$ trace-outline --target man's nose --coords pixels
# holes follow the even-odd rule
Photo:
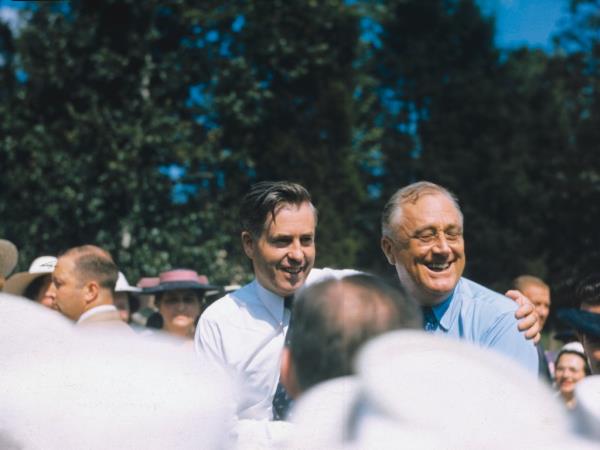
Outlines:
[[[441,233],[436,236],[436,240],[434,245],[432,249],[437,253],[446,254],[450,253],[451,249],[448,243],[446,236],[442,233]]]
[[[302,249],[302,247],[299,241],[294,241],[290,246],[288,253],[288,258],[295,261],[302,261],[304,257],[304,253]]]

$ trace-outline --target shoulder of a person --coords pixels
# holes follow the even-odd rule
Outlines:
[[[473,301],[475,306],[479,308],[483,308],[487,311],[497,313],[495,314],[512,313],[518,308],[517,303],[505,296],[484,286],[466,278],[461,278],[460,285],[460,291],[464,301]]]
[[[232,314],[239,310],[241,305],[257,300],[256,298],[254,282],[250,282],[237,290],[229,293],[218,299],[208,306],[201,316],[201,320],[205,321],[218,320],[223,320],[224,317],[228,317]]]

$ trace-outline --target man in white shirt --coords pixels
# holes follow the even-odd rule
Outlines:
[[[284,307],[284,298],[292,295],[307,281],[313,281],[318,278],[345,273],[340,271],[312,269],[315,257],[315,230],[317,222],[317,211],[307,190],[298,184],[287,182],[262,182],[254,185],[243,200],[241,211],[242,244],[245,252],[252,262],[255,280],[211,305],[202,315],[196,331],[195,342],[197,351],[238,377],[241,384],[237,413],[239,419],[273,419],[272,402],[279,378],[280,359],[290,318],[290,310]]]
[[[52,276],[52,287],[55,297],[55,305],[58,311],[75,322],[77,326],[99,326],[129,331],[129,327],[120,319],[120,315],[113,302],[114,289],[118,275],[118,270],[110,254],[104,249],[91,245],[85,245],[71,248],[59,257]]]

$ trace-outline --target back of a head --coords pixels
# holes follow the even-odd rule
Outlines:
[[[389,235],[392,222],[396,222],[400,219],[399,215],[401,210],[401,206],[406,203],[416,203],[420,197],[424,195],[439,194],[445,195],[453,202],[462,219],[462,213],[456,196],[450,191],[442,186],[426,181],[419,181],[403,187],[396,191],[389,199],[384,207],[381,218],[381,231],[384,236]]]
[[[112,257],[109,252],[99,247],[92,245],[84,245],[71,248],[60,256],[73,256],[76,270],[81,280],[86,282],[92,280],[96,281],[102,288],[108,289],[114,293],[114,289],[118,278],[118,269]]]
[[[243,198],[240,211],[240,222],[242,231],[248,231],[254,236],[260,236],[269,215],[274,218],[279,208],[284,204],[299,205],[306,203],[311,203],[311,197],[309,192],[302,186],[296,183],[285,181],[263,181],[252,185],[249,192]],[[317,212],[315,207],[315,218]]]
[[[329,279],[311,286],[303,290],[295,301],[293,316],[294,323],[290,341],[290,351],[299,387],[303,391],[318,383],[332,378],[349,375],[353,372],[353,359],[360,347],[371,338],[391,330],[406,328],[419,329],[422,322],[420,310],[415,302],[374,276],[362,274],[345,277],[340,280]]]

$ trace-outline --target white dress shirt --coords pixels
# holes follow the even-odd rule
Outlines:
[[[278,383],[281,355],[290,318],[290,312],[284,309],[283,298],[269,291],[255,280],[240,289],[223,297],[208,307],[201,317],[196,330],[195,339],[196,350],[202,356],[224,368],[234,376],[240,387],[238,395],[237,413],[238,419],[272,420],[272,401]],[[306,285],[331,277],[340,278],[358,272],[351,270],[313,269],[307,278]]]

